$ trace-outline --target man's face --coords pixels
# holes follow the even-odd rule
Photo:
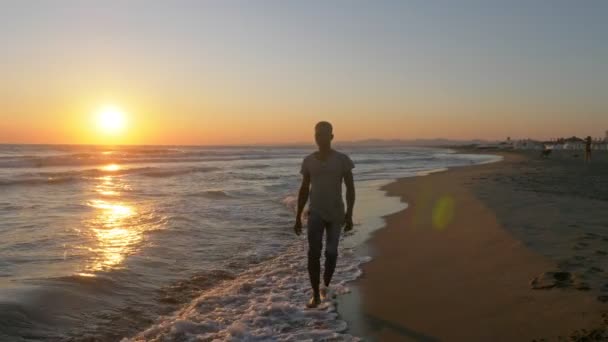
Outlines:
[[[318,146],[321,147],[326,147],[330,145],[332,138],[333,140],[333,135],[331,131],[326,127],[321,126],[321,127],[315,129],[315,140]]]

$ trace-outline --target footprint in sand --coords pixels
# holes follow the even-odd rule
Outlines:
[[[550,272],[545,272],[536,277],[530,281],[531,289],[549,289],[557,287],[558,288],[573,288],[579,290],[589,290],[590,288],[588,284],[583,281],[579,275],[576,275],[569,272],[561,271],[554,271]]]

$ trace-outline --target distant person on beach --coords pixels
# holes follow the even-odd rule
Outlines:
[[[541,152],[541,157],[546,158],[548,158],[552,151],[552,149],[550,149],[546,146],[548,145],[543,145],[543,150]]]
[[[343,225],[345,233],[353,229],[352,215],[355,198],[355,191],[352,171],[354,164],[348,156],[331,148],[331,142],[333,138],[333,128],[329,122],[322,121],[315,124],[315,141],[319,149],[304,158],[302,163],[300,172],[304,177],[299,191],[297,213],[294,230],[297,235],[301,235],[302,227],[301,218],[305,204],[310,196],[307,225],[308,251],[308,272],[313,293],[306,306],[310,308],[316,307],[328,296],[328,288],[335,269],[338,255],[338,244]],[[325,233],[325,263],[323,279],[324,287],[320,289],[320,261],[324,231]],[[345,211],[342,195],[342,180],[346,186],[346,197],[347,207]]]
[[[591,160],[591,146],[592,140],[590,136],[588,136],[585,141],[586,141],[585,148],[585,162],[590,162]]]

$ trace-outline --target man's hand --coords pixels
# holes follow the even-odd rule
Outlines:
[[[294,225],[294,230],[296,234],[297,235],[299,236],[301,234],[302,230],[302,223],[299,214]]]
[[[346,214],[345,216],[345,220],[344,231],[347,232],[351,231],[353,228],[353,224],[352,215]]]

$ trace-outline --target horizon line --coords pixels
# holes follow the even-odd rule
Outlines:
[[[40,146],[44,145],[51,146],[195,146],[218,147],[261,146],[300,146],[315,145],[314,142],[264,142],[233,144],[144,144],[138,144],[134,143],[122,144],[88,143],[39,143],[17,142],[0,142],[0,145],[23,145]],[[337,140],[332,143],[337,145],[342,144],[373,143],[401,143],[405,144],[417,142],[447,141],[450,142],[497,142],[503,140],[495,139],[480,139],[476,138],[472,139],[429,138],[405,139],[394,139],[366,138],[368,139],[352,140]]]

